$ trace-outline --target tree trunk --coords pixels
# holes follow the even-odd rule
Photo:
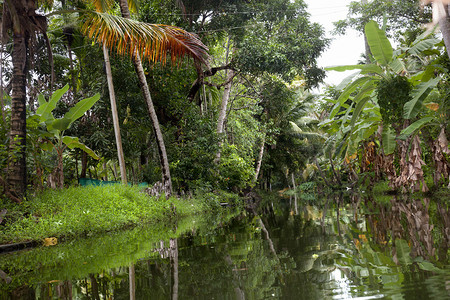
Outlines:
[[[217,125],[217,134],[219,137],[219,149],[216,155],[215,162],[219,164],[221,153],[221,148],[223,140],[222,134],[224,133],[224,125],[226,117],[227,107],[230,97],[232,84],[232,80],[235,75],[235,70],[227,70],[226,84],[224,87],[224,92],[222,96],[221,108],[220,108]],[[226,66],[228,63],[230,52],[230,45],[231,41],[229,37],[226,52]]]
[[[445,6],[441,2],[440,4],[436,4],[436,5],[440,5],[444,6],[444,10],[443,14],[442,15],[439,19],[439,24],[441,32],[443,36],[444,43],[446,47],[448,55],[450,59],[450,30],[449,11],[449,7],[450,6],[446,5]],[[435,5],[435,4],[434,2],[433,5]]]
[[[12,84],[11,115],[10,141],[9,146],[8,184],[11,193],[20,198],[25,197],[27,180],[26,179],[26,91],[26,67],[27,51],[25,35],[21,32],[13,34],[13,47],[12,61],[13,65]]]
[[[72,102],[75,103],[76,99],[76,79],[73,64],[72,51],[71,46],[69,41],[67,44],[67,48],[69,60],[69,67],[71,76],[72,88]]]
[[[170,239],[170,251],[171,259],[173,263],[173,281],[172,296],[172,300],[178,300],[179,280],[179,271],[178,252],[178,248],[177,239]]]
[[[172,192],[172,184],[169,165],[166,150],[162,133],[160,128],[158,119],[153,104],[147,82],[145,75],[139,55],[136,52],[133,58],[133,62],[136,72],[138,76],[141,89],[146,102],[149,113],[150,118],[154,129],[158,147],[160,161],[162,172],[162,180],[166,196],[170,196]],[[121,13],[124,18],[130,18],[127,0],[120,0]]]
[[[103,49],[104,57],[106,69],[106,73],[108,85],[110,99],[111,105],[111,110],[113,119],[113,123],[116,142],[117,152],[119,164],[121,175],[121,180],[123,184],[127,184],[126,168],[125,164],[123,151],[120,130],[119,119],[117,111],[114,88],[110,63],[108,50],[104,44]]]
[[[4,106],[4,102],[3,81],[3,49],[4,51],[3,42],[3,28],[2,23],[4,22],[0,22],[0,107],[2,118],[2,125],[5,126],[6,124],[6,118]]]
[[[63,189],[64,187],[64,179],[63,160],[63,151],[62,146],[61,148],[57,150],[58,159],[57,160],[57,166],[55,170],[54,171],[54,178],[56,182],[56,186],[60,189]]]
[[[130,264],[129,269],[129,294],[130,300],[135,300],[136,298],[136,289],[135,270],[135,266],[134,264]]]
[[[258,178],[261,169],[263,154],[264,154],[265,142],[265,134],[262,139],[259,153],[256,167],[255,172],[254,180],[253,180],[256,185]]]
[[[87,164],[88,160],[87,153],[83,151],[81,153],[81,169],[80,178],[86,178],[87,174]]]
[[[370,47],[368,43],[367,36],[366,37],[365,33],[363,29],[364,42],[365,50],[365,58],[366,64],[370,64],[371,63],[370,59],[371,55],[371,52]],[[362,0],[361,3],[363,4],[367,4],[367,0]]]

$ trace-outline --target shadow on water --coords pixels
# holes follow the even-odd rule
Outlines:
[[[3,272],[0,281],[0,299],[264,299],[268,298],[283,299],[450,299],[450,270],[447,266],[450,240],[450,217],[449,204],[426,198],[414,199],[391,197],[382,201],[366,196],[340,194],[312,202],[284,199],[263,200],[259,209],[252,209],[231,219],[187,219],[168,225],[160,224],[156,227],[142,228],[85,239],[50,247],[44,247],[0,256],[0,268]]]

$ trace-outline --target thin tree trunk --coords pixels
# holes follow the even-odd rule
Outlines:
[[[366,64],[370,64],[371,51],[368,43],[367,36],[366,37],[365,33],[363,29],[364,42],[365,52],[365,58]],[[367,0],[361,0],[362,5],[363,4],[367,4]]]
[[[178,260],[178,248],[177,239],[171,239],[170,242],[170,253],[173,264],[173,285],[172,296],[172,300],[178,300],[179,279]]]
[[[444,5],[441,3],[436,5],[440,5],[444,6],[444,11],[442,15],[439,19],[439,24],[441,32],[443,36],[444,43],[446,47],[447,53],[450,59],[450,30],[449,11],[449,7],[448,5]],[[434,3],[432,4],[434,5],[436,4]]]
[[[123,184],[127,184],[127,177],[123,151],[122,144],[118,114],[117,111],[114,88],[110,63],[108,50],[104,44],[103,49],[106,71],[109,93],[111,105],[111,111],[112,113],[114,130],[116,142],[117,152],[119,164],[121,176],[121,180]]]
[[[162,180],[166,196],[170,196],[172,193],[172,184],[167,154],[162,133],[160,128],[159,123],[156,112],[154,108],[150,93],[145,75],[139,55],[136,52],[133,58],[133,62],[136,72],[138,76],[141,89],[146,102],[152,124],[155,132],[158,148],[160,161],[162,172]],[[128,8],[128,4],[127,0],[120,0],[121,13],[124,18],[130,18],[130,13]]]
[[[9,148],[8,183],[10,192],[14,194],[19,198],[25,197],[27,180],[26,179],[26,60],[27,56],[26,41],[25,37],[23,33],[15,33],[13,37],[13,47],[12,61],[13,65],[12,84],[11,115],[10,141]]]
[[[71,47],[70,42],[67,43],[67,48],[69,60],[69,66],[71,75],[72,87],[72,101],[75,102],[76,94],[76,81],[74,69],[73,64],[72,50]],[[105,47],[106,46],[102,47],[105,48]],[[103,51],[105,51],[104,49]]]
[[[133,264],[132,263],[129,267],[129,292],[130,300],[135,300],[136,298],[136,290],[135,271],[135,265]]]
[[[3,96],[4,98],[3,83],[3,34],[3,21],[0,21],[0,108],[2,117],[3,125],[6,125],[6,117],[4,107],[4,101]],[[5,15],[5,5],[3,5],[3,15]]]
[[[258,178],[261,169],[263,154],[264,154],[265,142],[265,134],[262,139],[259,153],[256,167],[255,172],[254,180],[253,180],[256,185]]]
[[[296,189],[294,173],[291,173],[291,179],[294,191],[294,198],[295,204],[294,202],[295,209],[295,213],[297,216],[298,212],[298,204],[297,193]]]
[[[215,160],[216,163],[219,163],[221,154],[221,148],[223,141],[222,135],[224,132],[224,125],[226,117],[228,103],[230,97],[232,84],[232,80],[235,75],[235,70],[226,70],[227,74],[226,83],[222,97],[221,107],[220,107],[217,125],[217,133],[219,137],[219,148]],[[230,48],[231,40],[229,37],[226,52],[226,63],[227,65],[230,53]]]

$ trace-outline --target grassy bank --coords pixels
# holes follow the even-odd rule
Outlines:
[[[163,198],[152,198],[141,192],[140,188],[120,185],[113,186],[87,187],[72,187],[62,190],[48,190],[31,197],[19,205],[10,203],[4,200],[0,207],[7,209],[7,213],[0,227],[0,244],[40,240],[50,237],[65,238],[90,235],[122,229],[127,227],[150,224],[158,222],[168,222],[172,219],[179,217],[215,211],[220,208],[220,201],[239,202],[235,196],[228,194],[217,195],[212,193],[198,194],[191,199]]]

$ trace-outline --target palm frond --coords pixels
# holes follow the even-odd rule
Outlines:
[[[89,4],[93,4],[97,12],[107,12],[111,10],[114,4],[114,0],[83,0],[85,3]]]
[[[307,131],[302,130],[297,124],[291,121],[289,121],[289,122],[291,126],[291,133],[292,135],[302,139],[309,138],[317,138],[323,140],[327,139],[325,138],[327,137],[323,134],[319,132],[315,132]]]
[[[173,64],[180,57],[188,56],[207,64],[208,54],[207,55],[208,48],[201,42],[197,36],[178,27],[168,25],[152,24],[145,23],[133,20],[98,12],[86,11],[83,15],[83,21],[82,32],[95,41],[105,45],[111,49],[115,49],[119,54],[131,56],[137,53],[152,62],[158,61],[166,64],[168,54]]]
[[[138,0],[127,0],[130,12],[135,13],[139,12],[138,11],[139,5],[140,5],[140,1]]]

